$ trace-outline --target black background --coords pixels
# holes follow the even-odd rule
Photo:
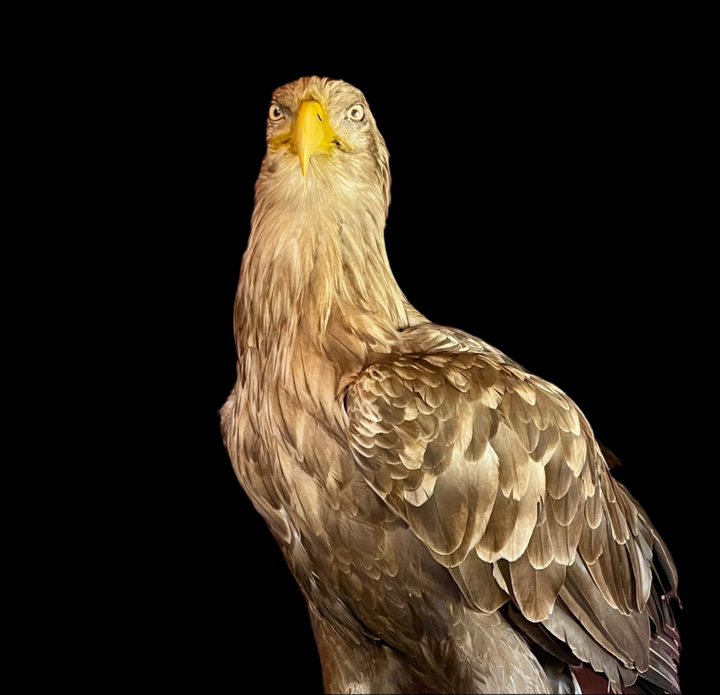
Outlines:
[[[278,70],[263,55],[216,48],[207,40],[200,50],[154,62],[147,70],[137,106],[147,145],[138,192],[153,198],[152,242],[160,241],[154,317],[163,334],[160,369],[169,386],[161,408],[168,417],[173,455],[162,462],[168,506],[157,563],[168,576],[161,601],[170,612],[163,639],[174,645],[166,664],[209,688],[235,684],[320,693],[321,671],[304,602],[272,537],[237,482],[220,438],[218,411],[234,384],[233,303],[253,205],[254,184],[265,149],[264,128],[272,90],[307,73],[346,79],[364,92],[391,154],[392,198],[386,236],[391,266],[408,299],[432,321],[462,329],[493,344],[533,372],[561,387],[584,411],[599,438],[624,464],[613,471],[645,508],[675,555],[685,609],[677,615],[685,646],[680,670],[686,690],[691,690],[700,636],[690,627],[701,610],[696,538],[707,534],[696,513],[702,492],[696,473],[702,466],[697,383],[704,371],[699,328],[711,319],[693,259],[705,252],[692,213],[694,192],[688,180],[689,125],[683,108],[688,96],[670,54],[664,60],[641,53],[610,61],[606,53],[581,61],[531,57],[516,64],[507,59],[402,60],[369,69],[334,57],[310,62],[287,58]]]

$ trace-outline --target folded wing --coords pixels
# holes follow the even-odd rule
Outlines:
[[[638,673],[647,673],[655,662],[666,664],[666,652],[653,656],[652,644],[670,623],[661,610],[667,607],[663,597],[676,594],[676,577],[670,556],[646,516],[625,489],[612,478],[602,450],[580,410],[562,391],[476,343],[464,352],[441,350],[436,339],[431,349],[389,357],[367,367],[346,394],[351,446],[365,479],[451,573],[471,604],[489,613],[510,601],[524,627],[537,623],[547,639],[562,641],[577,658],[606,673],[615,689],[634,682]],[[672,673],[663,673],[655,678],[672,684]],[[655,567],[664,563],[662,582]]]

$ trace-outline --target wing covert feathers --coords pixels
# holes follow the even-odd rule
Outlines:
[[[616,691],[633,683],[639,673],[649,673],[671,691],[673,659],[667,655],[680,645],[673,632],[659,639],[669,624],[661,594],[675,596],[676,578],[670,555],[642,511],[622,485],[612,479],[602,450],[580,410],[562,391],[490,351],[473,345],[466,351],[429,350],[395,356],[368,366],[348,391],[346,400],[351,448],[367,482],[406,523],[440,563],[449,569],[468,601],[481,611],[492,612],[510,600],[529,623],[542,623],[547,638],[563,640],[575,655],[605,674]]]

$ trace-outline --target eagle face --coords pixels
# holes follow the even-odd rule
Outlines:
[[[268,148],[261,172],[259,185],[269,179],[277,185],[285,186],[296,195],[300,195],[298,186],[307,191],[322,185],[323,181],[332,182],[334,189],[374,187],[385,199],[385,208],[389,202],[389,174],[387,149],[364,96],[358,89],[342,81],[324,78],[308,77],[281,87],[274,92],[268,112],[266,137]]]

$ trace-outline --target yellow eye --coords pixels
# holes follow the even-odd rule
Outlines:
[[[272,121],[277,121],[281,120],[284,116],[282,109],[278,103],[272,103],[269,110],[269,119]]]
[[[363,121],[365,114],[365,110],[363,104],[356,104],[348,109],[347,114],[348,118],[354,121]]]

